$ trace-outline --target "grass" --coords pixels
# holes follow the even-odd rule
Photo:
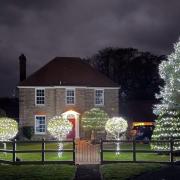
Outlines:
[[[136,160],[139,161],[155,161],[164,162],[168,162],[170,158],[169,155],[160,155],[156,153],[136,153]],[[103,154],[104,160],[110,161],[109,160],[115,161],[118,160],[125,161],[129,161],[133,160],[133,153],[131,152],[120,152],[119,156],[118,154],[117,156],[115,152],[104,152]],[[148,144],[136,144],[136,149],[139,150],[151,150],[150,145]],[[132,144],[125,143],[127,144],[122,144],[120,145],[120,149],[132,150]],[[112,144],[113,143],[109,144],[104,144],[103,148],[106,149],[111,149],[116,150],[116,144]],[[180,158],[178,157],[174,157],[174,160],[178,160]]]
[[[57,160],[71,160],[73,159],[73,155],[72,152],[63,152],[63,155],[60,159],[57,154],[57,153],[52,152],[48,153],[50,152],[46,153],[45,154],[45,159],[48,160],[52,160],[50,161]],[[41,153],[16,153],[16,156],[22,160],[23,161],[36,161],[41,160]],[[41,150],[41,144],[37,143],[32,144],[30,143],[17,143],[17,150]],[[0,155],[0,159],[7,160],[12,160],[12,153],[6,153],[6,154],[1,152]],[[45,148],[46,150],[50,149],[57,150],[57,143],[47,143]],[[64,149],[72,149],[72,144],[66,143],[64,143]],[[12,150],[12,146],[10,143],[6,145],[8,150]],[[3,149],[3,147],[1,143],[0,149]]]
[[[65,165],[18,165],[0,165],[0,179],[5,180],[15,180],[13,179],[20,180],[31,180],[29,179],[38,180],[48,180],[52,179],[57,180],[70,180],[74,178],[75,174],[75,170],[76,170],[75,166]]]
[[[157,164],[150,163],[152,164],[144,163],[117,163],[115,164],[110,164],[102,165],[100,169],[103,177],[103,179],[108,180],[122,180],[134,178],[134,177],[147,172],[159,170],[161,168],[167,166],[165,165],[155,163]]]

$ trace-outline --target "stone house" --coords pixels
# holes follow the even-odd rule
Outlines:
[[[79,138],[83,136],[83,132],[81,126],[81,115],[86,111],[94,107],[98,107],[103,109],[111,116],[119,116],[119,89],[118,85],[83,61],[79,58],[69,57],[56,57],[47,64],[31,75],[26,78],[26,59],[24,55],[20,55],[20,83],[18,87],[19,91],[19,124],[20,130],[24,127],[34,127],[34,138],[48,137],[47,126],[48,120],[57,115],[61,115],[69,120],[73,125],[73,129],[68,136],[68,138]]]

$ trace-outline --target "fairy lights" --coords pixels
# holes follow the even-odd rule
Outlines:
[[[114,117],[110,119],[109,119],[106,124],[105,126],[105,130],[113,136],[116,140],[120,140],[120,137],[126,132],[128,125],[126,120],[125,120],[121,117]],[[115,143],[117,144],[116,151],[117,151],[116,153],[117,155],[120,154],[120,143],[118,142],[119,143]]]
[[[179,42],[174,45],[174,52],[168,56],[168,60],[167,61],[163,61],[159,66],[159,73],[162,79],[164,80],[165,84],[163,88],[161,86],[161,90],[160,92],[156,97],[156,98],[161,100],[160,104],[155,105],[154,112],[159,117],[156,121],[156,125],[152,136],[152,140],[168,140],[172,138],[176,139],[180,139],[180,39]],[[169,150],[170,148],[169,143],[151,143],[151,148],[155,150]],[[180,142],[175,142],[174,145],[174,150],[180,150]]]
[[[17,135],[18,131],[18,126],[17,122],[13,119],[5,117],[0,117],[0,141],[7,141],[13,138]],[[6,143],[3,143],[4,147],[4,150],[6,150]]]
[[[47,129],[51,135],[55,138],[60,141],[66,139],[67,136],[72,129],[72,124],[66,119],[64,119],[60,116],[57,116],[53,117],[53,118],[49,120],[48,124]],[[58,143],[58,148],[59,152],[58,153],[58,157],[62,157],[62,153],[61,150],[63,150],[63,143]]]
[[[18,126],[17,122],[13,119],[5,117],[1,117],[0,120],[0,141],[7,141],[15,137],[18,132]]]

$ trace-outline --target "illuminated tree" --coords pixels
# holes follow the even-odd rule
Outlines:
[[[91,138],[93,133],[93,132],[99,130],[104,130],[105,126],[106,123],[109,118],[108,114],[103,110],[99,108],[93,108],[90,110],[85,112],[82,116],[82,125],[85,130],[90,130],[91,132]]]
[[[18,126],[17,122],[13,119],[5,117],[0,117],[0,141],[6,141],[10,140],[16,136],[18,132]],[[2,143],[4,144],[4,149],[6,149],[6,143]]]
[[[152,140],[168,140],[172,138],[176,138],[179,139],[180,137],[180,39],[179,42],[174,45],[174,52],[168,56],[168,60],[167,61],[163,61],[159,66],[159,72],[160,76],[164,81],[164,86],[165,87],[161,88],[160,94],[156,95],[156,99],[160,99],[160,103],[156,105],[155,104],[154,113],[159,117],[156,121],[156,125],[152,136]],[[168,150],[169,148],[169,143],[152,143],[151,145],[152,149],[157,150]],[[176,150],[180,150],[180,143],[175,141],[174,145],[174,149]]]
[[[47,129],[51,135],[55,138],[60,141],[64,140],[72,129],[72,124],[66,119],[64,119],[60,116],[57,116],[53,117],[53,118],[49,120],[48,124]],[[58,150],[61,152],[58,152],[58,156],[61,157],[62,157],[62,153],[61,151],[63,148],[63,143],[58,143]]]
[[[107,122],[105,126],[105,128],[108,134],[109,132],[116,140],[120,140],[120,137],[126,132],[128,125],[126,120],[125,120],[121,117],[112,117],[114,118],[110,118]],[[116,154],[119,154],[120,148],[120,144],[118,141],[117,146],[116,150],[117,150]]]

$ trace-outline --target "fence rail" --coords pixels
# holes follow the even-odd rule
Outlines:
[[[81,147],[85,147],[77,143],[75,145],[75,140],[55,141],[42,139],[41,141],[15,141],[17,140],[9,141],[4,141],[1,143],[7,143],[11,145],[11,149],[0,149],[0,153],[4,153],[8,155],[9,160],[4,160],[0,158],[0,163],[15,164],[47,164],[60,163],[73,164],[77,163],[78,156],[80,157],[86,155],[91,160],[95,153],[97,156],[98,161],[100,164],[111,163],[166,163],[175,164],[174,156],[177,152],[174,147],[174,143],[180,142],[180,140],[176,139],[167,140],[163,141],[152,141],[148,143],[165,143],[169,145],[169,150],[157,150],[145,149],[139,148],[138,144],[143,141],[135,140],[101,140],[100,145],[94,145],[98,149],[96,154],[94,149],[92,154],[92,146],[88,146],[84,149]],[[142,160],[138,160],[138,153],[147,153],[145,154],[152,153],[165,154],[169,156],[168,160],[161,159],[164,161],[158,161],[143,158]],[[117,153],[117,152],[130,154],[133,157],[129,160],[118,159],[114,159],[106,160],[105,156],[109,153]],[[71,160],[67,160],[61,159],[52,160],[51,156],[47,157],[48,153],[57,153],[62,152],[70,154]],[[47,148],[46,144],[52,144],[55,143],[66,143],[71,144],[71,148],[65,148],[61,150],[54,149],[51,147]],[[26,154],[24,153],[38,154],[38,158],[25,160],[27,158],[18,159],[18,154]],[[117,151],[117,150],[112,148],[112,144],[116,145],[116,143],[128,143],[131,147],[130,149],[126,148],[121,149]],[[32,147],[28,148],[28,144],[34,144],[39,144],[38,149],[32,149]],[[24,149],[19,148],[23,143],[27,145]],[[111,145],[106,148],[107,143]]]
[[[16,139],[12,140],[14,141],[3,141],[0,143],[9,143],[12,145],[12,149],[0,149],[0,152],[3,153],[7,153],[12,155],[12,160],[4,160],[0,159],[1,164],[2,163],[13,164],[45,164],[58,163],[75,164],[75,143],[74,139],[72,140],[61,140],[63,141],[46,140],[42,139],[41,141],[16,141]],[[59,152],[68,152],[72,153],[72,160],[46,160],[45,155],[47,153],[57,153]],[[17,154],[20,153],[41,153],[41,160],[17,160]],[[50,144],[51,143],[71,143],[73,148],[69,149],[56,150],[54,149],[46,149],[46,144]],[[22,144],[20,143],[34,144],[36,143],[41,145],[41,148],[37,150],[27,149],[29,150],[17,150],[17,144]]]
[[[143,141],[132,139],[134,140],[101,140],[100,143],[100,162],[101,164],[110,163],[168,163],[172,164],[176,162],[175,160],[174,162],[174,153],[179,152],[176,150],[174,150],[174,142],[180,142],[180,140],[178,139],[163,140],[153,141],[149,141],[149,143],[169,143],[169,150],[151,150],[141,149],[137,149],[137,144]],[[137,160],[137,153],[157,153],[168,154],[169,156],[169,161],[150,161],[145,159],[143,160]],[[104,153],[106,153],[107,152],[111,152],[118,153],[116,152],[122,153],[120,152],[132,153],[132,160],[105,160],[104,157]],[[129,143],[132,145],[132,149],[123,149],[119,150],[113,149],[105,149],[104,146],[106,142],[106,144],[109,143]]]

